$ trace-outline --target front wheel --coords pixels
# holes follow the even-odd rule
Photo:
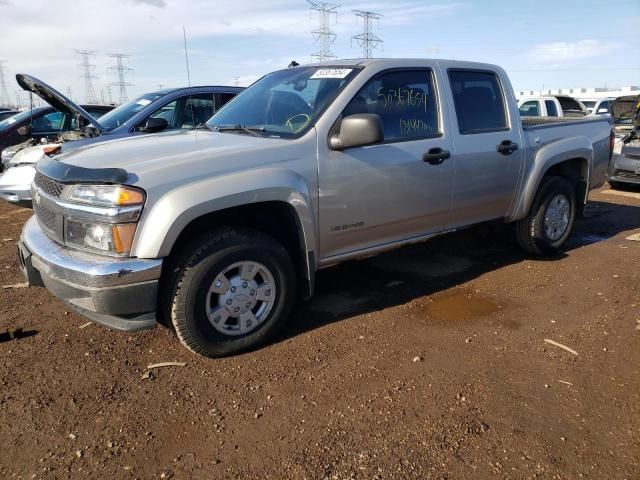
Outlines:
[[[217,357],[246,351],[264,343],[274,335],[290,314],[295,296],[295,271],[287,251],[274,239],[260,232],[248,229],[223,229],[199,238],[184,250],[172,267],[170,317],[178,337],[183,345],[194,353],[211,357]]]
[[[561,177],[547,177],[543,181],[535,197],[528,216],[516,223],[517,240],[519,244],[525,251],[538,255],[547,255],[552,254],[560,250],[570,234],[575,220],[576,212],[576,205],[575,190],[569,181]]]

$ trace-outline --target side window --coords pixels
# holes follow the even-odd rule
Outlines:
[[[56,132],[61,130],[64,124],[64,113],[56,111],[43,116],[39,118],[33,120],[32,129],[33,133],[43,133]]]
[[[178,100],[175,100],[161,107],[149,116],[149,118],[162,118],[166,120],[168,124],[168,129],[174,128],[174,120],[176,116],[176,111],[178,103]],[[147,122],[143,120],[142,124],[144,125]]]
[[[449,75],[460,133],[469,134],[495,131],[508,130],[505,104],[501,86],[496,73],[468,70],[450,70]]]
[[[235,94],[227,93],[220,93],[215,95],[217,95],[217,105],[216,110],[220,109],[223,106],[236,96]]]
[[[610,101],[606,100],[602,102],[601,103],[598,108],[598,111],[594,113],[608,113],[610,108],[609,102]],[[604,109],[606,112],[601,111]]]
[[[173,128],[184,128],[182,129],[192,128],[206,122],[213,114],[215,110],[214,105],[214,94],[210,93],[202,94],[195,94],[190,96],[184,97],[183,108],[178,112],[176,126]]]
[[[361,113],[374,113],[381,117],[384,129],[384,141],[389,142],[411,140],[433,137],[439,134],[438,113],[432,72],[428,70],[412,70],[410,71],[397,71],[380,74],[372,79],[360,90],[343,111],[343,116]]]
[[[558,113],[556,105],[552,100],[545,100],[545,104],[547,112],[547,116],[552,117],[558,117]]]
[[[519,107],[520,115],[525,117],[530,116],[540,116],[539,101],[526,101]]]

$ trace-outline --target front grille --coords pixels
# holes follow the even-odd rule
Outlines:
[[[638,174],[632,171],[624,170],[617,170],[614,172],[614,176],[619,177],[632,179],[636,179],[640,180],[640,174]]]
[[[38,202],[33,202],[34,210],[38,220],[43,228],[51,232],[55,232],[56,228],[56,217],[55,213],[48,208],[40,205]]]
[[[40,189],[46,194],[50,196],[58,199],[61,195],[65,185],[47,177],[38,172],[37,171],[34,180],[35,185]]]

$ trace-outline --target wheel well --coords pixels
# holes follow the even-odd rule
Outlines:
[[[588,188],[589,177],[587,160],[580,158],[576,158],[563,161],[552,166],[546,171],[544,177],[553,176],[557,176],[562,177],[570,181],[574,187],[578,204],[577,212],[580,217],[583,213],[584,207],[586,203]]]
[[[308,272],[306,258],[306,249],[300,223],[294,208],[285,202],[275,201],[256,203],[215,211],[192,220],[182,231],[172,247],[169,257],[173,258],[177,251],[192,239],[213,229],[221,227],[244,227],[258,230],[276,239],[288,252],[295,266],[299,284],[306,286],[299,291],[306,297],[310,296],[311,285],[309,281],[311,272]]]

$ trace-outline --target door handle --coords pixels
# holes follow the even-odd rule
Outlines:
[[[497,151],[498,152],[504,155],[509,155],[519,148],[518,144],[513,142],[509,140],[505,140],[498,145],[496,149]]]
[[[427,153],[423,154],[423,161],[428,163],[432,165],[438,165],[442,164],[444,160],[450,159],[450,151],[439,148],[431,148]]]

